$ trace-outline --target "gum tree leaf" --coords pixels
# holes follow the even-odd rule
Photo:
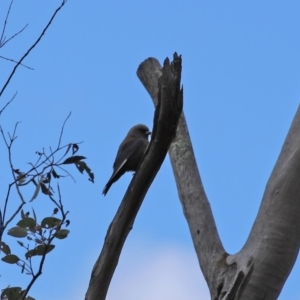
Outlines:
[[[17,241],[20,246],[24,247],[24,243],[20,241]]]
[[[58,230],[55,235],[56,238],[61,239],[65,239],[68,235],[70,232],[69,230],[65,229],[60,229],[62,230]]]
[[[17,258],[19,257],[13,254],[8,254],[10,255],[7,255],[1,258],[1,260],[5,262],[10,264],[14,264],[18,262],[21,259]]]
[[[83,159],[86,159],[86,157],[82,156],[73,156],[68,158],[61,164],[69,164],[76,163]]]
[[[47,217],[43,219],[41,223],[41,227],[44,228],[52,228],[60,224],[61,222],[61,220],[57,218],[53,217]]]
[[[28,259],[29,258],[37,255],[36,250],[37,249],[34,249],[30,250],[27,252],[25,254],[26,259]]]
[[[1,299],[15,300],[19,300],[22,291],[21,287],[10,287],[3,289],[1,295]]]
[[[17,226],[24,228],[31,228],[36,226],[36,221],[32,218],[29,217],[25,218],[21,220],[17,223]]]
[[[45,184],[46,184],[50,183],[51,179],[51,173],[49,173],[51,172],[47,173],[46,177],[41,181]]]
[[[28,234],[26,229],[21,227],[14,227],[10,229],[9,229],[7,233],[8,235],[19,238],[23,238],[27,236],[27,234]]]
[[[52,192],[47,188],[45,184],[41,182],[40,184],[41,186],[42,193],[46,194],[44,195],[48,195],[52,196]]]
[[[53,168],[52,170],[52,174],[54,178],[60,178],[60,174],[59,176]]]
[[[84,173],[83,172],[85,169],[86,163],[83,161],[79,161],[75,163],[76,166],[80,173]]]
[[[49,245],[40,245],[35,248],[36,252],[36,255],[43,255],[48,253],[54,249],[55,247],[55,245],[51,244]]]
[[[89,177],[89,180],[94,183],[94,174],[91,170],[87,165],[86,163],[85,167],[85,171],[88,173]]]
[[[80,173],[84,173],[82,172],[85,171],[87,172],[89,176],[89,180],[93,182],[94,184],[94,175],[90,168],[88,166],[84,161],[79,161],[75,163],[76,166]]]
[[[11,251],[9,246],[5,243],[1,241],[0,244],[0,250],[6,255],[12,254],[11,253]]]

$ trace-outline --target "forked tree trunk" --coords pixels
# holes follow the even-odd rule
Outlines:
[[[202,271],[209,287],[212,299],[273,300],[277,299],[298,255],[300,244],[300,109],[298,109],[284,144],[280,155],[268,182],[258,214],[246,243],[238,253],[230,255],[225,251],[220,240],[212,214],[209,203],[204,190],[196,163],[184,115],[180,119],[175,140],[170,146],[169,153],[176,181],[179,197],[186,217]],[[137,72],[138,76],[149,93],[154,103],[157,102],[157,76],[160,65],[156,59],[150,57],[140,65]]]
[[[182,91],[180,87],[181,59],[175,53],[174,60],[170,65],[167,59],[162,69],[157,59],[151,58],[147,59],[139,66],[137,74],[152,98],[156,106],[153,135],[150,146],[138,171],[128,189],[117,213],[108,231],[102,251],[94,267],[89,287],[86,296],[85,300],[104,300],[123,245],[128,234],[133,225],[136,214],[150,185],[162,163],[168,148],[180,199],[188,223],[200,266],[208,285],[213,300],[276,300],[296,260],[300,245],[300,110],[298,110],[285,141],[280,155],[267,185],[258,214],[247,241],[242,249],[234,255],[230,255],[225,251],[218,234],[210,206],[203,187],[195,159],[185,119],[183,112],[178,123],[178,119],[182,108]],[[177,125],[176,137],[173,139],[175,131]]]

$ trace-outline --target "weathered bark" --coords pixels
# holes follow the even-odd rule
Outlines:
[[[209,286],[213,287],[214,290],[218,290],[218,286],[223,284],[215,280],[215,276],[211,272],[219,271],[219,266],[226,265],[225,260],[227,255],[223,247],[218,234],[210,206],[206,196],[198,170],[184,115],[182,112],[177,129],[176,136],[169,149],[169,153],[179,195],[190,230],[200,265],[206,280]],[[158,83],[157,79],[159,75],[160,63],[154,58],[149,58],[140,65],[137,72],[139,78],[149,93],[155,105],[157,105],[158,99],[157,100]]]
[[[300,136],[300,109],[298,108],[290,129],[283,146],[277,162],[273,170],[267,185],[258,214],[247,241],[241,251],[227,259],[228,263],[234,262],[241,266],[244,265],[244,257],[252,257],[254,264],[254,270],[250,280],[243,294],[243,299],[277,299],[288,276],[296,260],[300,246]]]
[[[247,241],[241,251],[234,255],[228,255],[222,246],[196,164],[185,120],[182,114],[177,130],[176,137],[171,144],[169,152],[180,199],[190,230],[194,245],[202,271],[209,287],[212,299],[230,299],[257,300],[261,299],[272,300],[277,299],[284,284],[295,262],[300,246],[300,121],[300,110],[298,110],[287,137],[280,155],[267,185],[259,212]],[[140,65],[137,72],[138,76],[149,93],[155,104],[157,103],[157,79],[159,75],[160,64],[155,58],[149,58]]]
[[[147,191],[161,166],[171,143],[175,136],[177,124],[182,111],[183,99],[183,91],[180,86],[181,74],[181,58],[174,54],[174,61],[170,64],[168,59],[165,60],[159,80],[158,100],[158,104],[155,111],[154,124],[151,141],[143,160],[138,170],[132,180],[125,195],[113,221],[109,227],[101,253],[93,269],[89,286],[85,298],[87,300],[104,300],[113,274],[118,262],[119,257],[127,236],[133,226],[134,221],[140,207]]]

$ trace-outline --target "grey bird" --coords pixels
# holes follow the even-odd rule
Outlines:
[[[148,137],[151,133],[148,127],[142,124],[138,124],[131,128],[119,147],[113,166],[113,173],[104,188],[102,194],[106,195],[112,184],[118,180],[125,172],[130,171],[136,171],[140,163],[146,149],[149,143]]]

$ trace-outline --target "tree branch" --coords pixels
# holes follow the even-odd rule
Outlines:
[[[176,136],[169,149],[169,153],[180,199],[186,219],[187,220],[194,245],[201,268],[208,284],[213,290],[217,290],[221,282],[215,280],[211,273],[219,269],[219,265],[224,265],[227,254],[224,249],[218,234],[213,216],[202,182],[197,166],[184,114],[182,113],[178,126]],[[148,58],[138,67],[137,75],[150,95],[155,105],[157,104],[157,80],[161,67],[158,61],[154,58]]]
[[[284,284],[295,262],[300,246],[300,186],[299,182],[300,174],[300,107],[294,119],[278,160],[268,182],[259,212],[247,242],[240,252],[234,255],[228,255],[222,246],[196,164],[185,120],[183,114],[179,122],[176,137],[170,147],[169,152],[180,198],[186,218],[188,222],[200,265],[210,290],[212,299],[241,299],[246,300],[261,299],[270,300],[277,299]],[[155,58],[148,58],[138,69],[138,76],[149,93],[155,103],[157,103],[157,78],[160,72],[160,64]]]
[[[14,74],[18,67],[22,62],[29,54],[39,42],[42,38],[51,24],[54,19],[56,15],[61,9],[65,4],[67,1],[68,0],[63,0],[61,4],[55,11],[50,19],[48,23],[36,41],[27,51],[21,58],[17,63],[13,69],[11,73],[0,92],[0,97],[1,97],[6,88]]]
[[[256,299],[277,299],[288,276],[296,260],[300,247],[300,186],[299,182],[300,174],[300,108],[298,108],[276,164],[269,179],[258,214],[246,243],[240,252],[227,258],[227,264],[235,264],[239,267],[245,266],[247,257],[252,257],[254,262],[254,269],[248,285],[246,286],[241,299],[245,300]]]
[[[127,236],[133,226],[134,221],[147,191],[155,177],[161,166],[167,153],[169,147],[176,133],[177,124],[182,111],[183,99],[183,91],[180,87],[181,71],[181,59],[175,52],[172,64],[166,58],[159,82],[158,104],[155,111],[154,124],[151,141],[143,160],[131,183],[130,184],[114,219],[109,227],[101,253],[93,269],[89,286],[85,298],[87,300],[104,300],[113,274],[118,262],[119,257]]]

